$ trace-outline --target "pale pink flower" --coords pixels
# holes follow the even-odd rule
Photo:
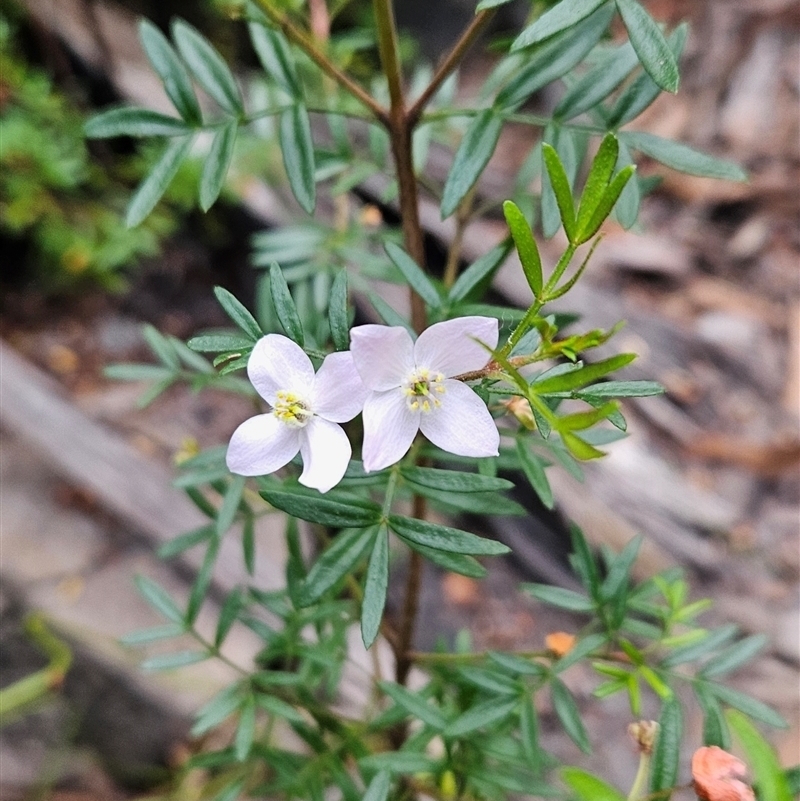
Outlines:
[[[369,392],[363,407],[364,437],[362,457],[365,471],[380,470],[400,460],[410,447],[418,430],[440,449],[462,456],[483,457],[498,455],[499,433],[485,404],[468,385],[452,377],[484,368],[490,359],[490,351],[496,348],[499,334],[497,319],[474,316],[454,319],[432,325],[414,342],[406,328],[364,324],[351,330],[351,350],[356,368]]]
[[[283,335],[269,334],[258,341],[248,361],[247,370],[249,379],[263,399],[272,407],[271,411],[248,419],[237,428],[230,441],[226,458],[230,472],[247,476],[257,476],[272,473],[287,464],[300,452],[303,460],[303,471],[299,479],[302,484],[326,493],[342,479],[352,452],[347,436],[338,424],[350,420],[360,412],[366,396],[366,390],[354,366],[351,352],[338,352],[327,355],[316,375],[308,355],[295,343]]]

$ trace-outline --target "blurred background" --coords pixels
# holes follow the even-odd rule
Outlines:
[[[58,692],[0,731],[0,799],[119,799],[166,793],[169,772],[200,746],[188,737],[190,713],[230,679],[223,666],[204,664],[156,677],[138,671],[139,652],[118,645],[119,636],[158,622],[133,588],[133,575],[147,574],[184,598],[197,562],[158,560],[155,547],[196,524],[196,511],[171,484],[174,460],[180,452],[223,443],[251,408],[246,400],[177,385],[144,409],[139,402],[145,387],[105,379],[103,368],[117,362],[152,361],[142,324],[181,338],[225,322],[211,289],[223,284],[253,307],[259,294],[258,237],[304,219],[287,189],[276,144],[242,141],[221,202],[204,215],[193,201],[203,154],[185,164],[155,212],[136,230],[124,227],[124,206],[157,152],[132,140],[84,141],[82,123],[94,111],[123,100],[163,110],[168,104],[138,44],[136,21],[143,14],[165,30],[176,15],[200,27],[247,81],[257,66],[240,26],[227,20],[235,4],[178,0],[1,0],[0,7],[0,246],[2,253],[0,517],[0,687],[53,663]],[[418,640],[425,647],[468,628],[477,647],[540,648],[547,633],[576,626],[574,620],[516,596],[516,583],[532,579],[570,587],[564,520],[578,521],[593,544],[619,548],[638,531],[648,537],[638,568],[641,577],[676,564],[687,569],[692,595],[715,600],[708,624],[728,621],[771,638],[767,650],[731,682],[778,709],[793,725],[773,738],[784,763],[797,762],[800,673],[800,225],[800,10],[793,0],[653,0],[647,8],[670,28],[686,19],[691,25],[679,94],[659,98],[631,127],[678,140],[744,166],[751,179],[740,184],[682,175],[645,161],[640,165],[641,186],[650,188],[633,231],[610,225],[585,281],[562,306],[597,328],[628,320],[618,347],[641,353],[635,377],[659,380],[668,394],[628,405],[629,435],[579,479],[554,466],[549,472],[556,499],[555,513],[524,496],[530,518],[473,522],[511,545],[515,555],[495,563],[484,583],[427,570]],[[397,3],[407,64],[435,62],[473,15],[469,0],[405,0]],[[332,33],[353,74],[367,82],[376,66],[367,2],[347,3]],[[525,20],[530,4],[510,3],[464,64],[456,92],[468,104],[497,58],[489,46]],[[512,185],[539,131],[510,125],[479,189],[494,198]],[[590,674],[571,677],[591,731],[618,742],[627,723],[627,708],[592,703]],[[349,186],[351,208],[367,229],[397,220],[380,187],[366,178]],[[279,585],[283,558],[276,530],[258,531],[258,579],[264,587]],[[491,216],[466,230],[463,255],[472,261],[506,235],[501,216]],[[429,200],[422,209],[433,267],[454,234]],[[494,286],[501,300],[524,306],[528,291],[517,265],[507,264]],[[71,666],[48,661],[47,637],[24,623],[38,609],[71,655]],[[622,782],[633,761],[601,746],[591,759]],[[229,588],[244,576],[236,548],[217,567],[216,587]],[[530,100],[529,111],[551,111],[564,89],[554,85]],[[433,147],[425,170],[442,181],[450,162],[446,149]],[[550,745],[563,759],[577,758],[551,720]],[[230,647],[243,662],[253,657],[254,641],[240,635]],[[541,246],[550,264],[560,253],[558,235]],[[322,201],[318,214],[330,218],[334,207]]]

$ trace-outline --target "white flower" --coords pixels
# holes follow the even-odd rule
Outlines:
[[[239,475],[256,476],[272,473],[285,465],[300,451],[304,467],[299,482],[325,493],[342,479],[352,452],[347,436],[337,423],[347,422],[361,411],[366,393],[349,352],[332,353],[327,356],[316,374],[309,358],[297,344],[282,335],[270,334],[257,341],[247,364],[248,377],[258,392],[272,407],[272,411],[248,419],[236,429],[229,444],[226,459],[229,470]]]
[[[496,349],[499,334],[497,319],[473,316],[460,318],[435,324],[424,331],[414,343],[406,328],[371,325],[358,326],[351,331],[351,351],[357,369],[369,392],[363,408],[364,436],[362,457],[365,471],[380,470],[398,461],[409,449],[418,430],[441,449],[458,455],[478,457],[498,455],[499,433],[485,404],[466,384],[451,377],[485,367],[490,357],[486,347]]]

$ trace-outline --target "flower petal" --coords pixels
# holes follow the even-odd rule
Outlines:
[[[277,334],[269,334],[259,340],[256,344],[248,361],[247,370],[249,379],[260,395],[271,405],[275,404],[276,394],[280,389],[295,393],[305,398],[311,393],[314,380],[314,371],[312,363],[301,347],[287,337]]]
[[[414,346],[410,335],[406,329],[400,326],[387,326],[370,324],[351,328],[351,349],[356,367],[364,383],[369,390],[384,391],[400,386],[414,369]]]
[[[499,433],[494,421],[485,404],[474,391],[460,381],[446,380],[444,384],[446,392],[439,396],[442,406],[420,416],[420,427],[424,435],[435,445],[448,452],[463,456],[481,457],[496,456],[499,452]]]
[[[226,461],[229,470],[236,474],[248,476],[257,476],[269,474],[286,465],[297,453],[300,447],[299,429],[289,427],[270,413],[255,416],[245,421],[234,431],[227,450]]]
[[[338,423],[345,422],[355,417],[362,409],[368,393],[355,366],[352,355],[349,351],[328,354],[317,373],[311,405],[315,413],[328,420]]]
[[[304,469],[299,479],[300,483],[325,493],[341,481],[347,467],[352,451],[348,438],[340,426],[315,415],[304,428],[300,429],[300,450],[303,460]]]
[[[446,377],[450,377],[482,368],[490,361],[490,353],[483,344],[492,349],[497,347],[499,335],[499,322],[493,318],[478,316],[469,316],[437,323],[426,329],[419,337],[414,347],[414,356],[417,367],[443,373]]]
[[[399,461],[409,449],[419,428],[420,413],[411,411],[408,407],[405,396],[399,388],[383,392],[376,392],[369,395],[363,408],[364,436],[362,454],[365,472],[369,472],[383,469]]]

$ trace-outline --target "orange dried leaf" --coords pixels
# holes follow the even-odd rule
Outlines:
[[[751,787],[743,780],[746,775],[746,766],[741,760],[717,746],[700,747],[692,756],[692,775],[696,792],[701,801],[755,801],[755,796]]]
[[[552,632],[546,636],[545,641],[546,648],[554,655],[559,658],[564,656],[574,647],[576,640],[575,636],[565,632]]]

